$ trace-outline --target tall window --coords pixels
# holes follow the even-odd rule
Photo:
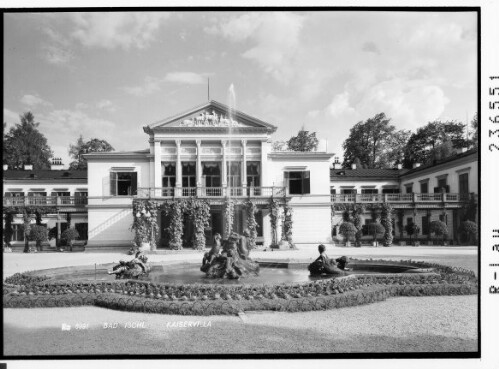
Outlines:
[[[174,163],[163,163],[162,187],[167,188],[171,188],[175,187],[176,183],[176,164]]]
[[[413,193],[413,189],[412,185],[408,185],[404,186],[406,187],[406,193],[411,194],[409,193]]]
[[[227,175],[228,185],[231,187],[240,187],[241,185],[241,163],[239,162],[227,162]]]
[[[12,228],[13,232],[12,237],[12,241],[24,241],[24,229],[23,224],[12,224]]]
[[[20,198],[24,197],[24,192],[17,192],[11,191],[13,192],[6,192],[5,195],[4,202],[5,202],[10,205],[10,204],[15,206],[16,205],[20,205],[24,204],[24,199],[22,199]]]
[[[56,191],[58,192],[53,192],[52,191],[51,196],[55,197],[59,197],[63,198],[59,200],[61,200],[61,204],[70,204],[71,202],[70,196],[70,192],[64,191]]]
[[[220,162],[203,162],[202,167],[203,165],[203,170],[202,174],[203,178],[203,186],[212,188],[213,187],[221,187],[221,177]]]
[[[196,187],[196,163],[194,162],[182,162],[182,187],[186,188],[187,187]]]
[[[28,192],[28,198],[29,196],[28,203],[31,205],[39,205],[46,204],[47,202],[47,197],[46,199],[47,193],[48,192],[35,191],[33,192]]]
[[[424,182],[420,183],[420,192],[423,193],[428,193],[428,182]]]
[[[79,235],[79,240],[88,240],[88,223],[75,223],[75,228],[77,231]]]
[[[263,214],[261,210],[258,210],[255,214],[255,220],[258,226],[257,227],[257,237],[263,237]]]
[[[356,193],[356,189],[350,189],[346,188],[348,189],[341,189],[341,194],[350,195],[355,195]]]
[[[428,216],[422,216],[422,234],[424,235],[428,235],[429,233],[429,220]]]
[[[110,192],[112,196],[131,196],[137,194],[137,172],[110,172]]]
[[[447,184],[447,177],[440,177],[442,178],[438,178],[437,186],[438,187],[434,188],[434,192],[437,193],[449,192],[449,187]]]
[[[399,188],[383,188],[382,191],[383,194],[387,194],[400,193],[400,192]]]
[[[292,171],[288,172],[285,172],[285,177],[287,177],[288,181],[289,194],[310,194],[310,171]]]
[[[468,173],[464,173],[459,175],[459,193],[469,193],[469,175]]]
[[[378,194],[378,189],[363,188],[365,189],[361,189],[361,193],[364,194]]]
[[[259,187],[260,185],[260,162],[247,162],[247,186]]]
[[[74,193],[75,197],[75,204],[87,204],[88,192],[86,191],[77,191]]]

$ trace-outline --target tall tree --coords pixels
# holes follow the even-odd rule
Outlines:
[[[316,132],[310,133],[302,128],[296,136],[291,137],[287,142],[288,149],[294,151],[316,151],[318,144],[318,140],[316,136]]]
[[[390,119],[387,118],[384,113],[380,113],[371,118],[367,119],[365,122],[361,121],[351,128],[349,137],[343,142],[344,154],[344,158],[343,167],[350,167],[357,157],[365,168],[381,168],[387,166],[389,160],[387,156],[389,149],[389,142],[390,144],[396,127],[390,124]]]
[[[471,126],[473,131],[471,139],[471,145],[474,147],[478,147],[479,137],[478,118],[477,114],[476,112],[471,122]]]
[[[457,149],[470,146],[470,142],[465,136],[465,125],[461,123],[453,121],[449,121],[443,122],[439,121],[430,122],[425,126],[420,128],[410,137],[405,149],[404,167],[411,168],[414,163],[428,164],[437,159],[435,154],[440,151],[436,148],[444,144],[447,140],[450,142],[453,149]],[[449,148],[449,143],[445,143],[445,151],[452,152]]]
[[[24,165],[29,164],[33,165],[33,169],[46,169],[50,168],[50,158],[54,155],[45,137],[38,129],[39,123],[35,121],[34,116],[30,111],[20,115],[20,122],[10,128],[9,132],[4,135],[3,163],[8,164],[11,169],[22,169]]]
[[[105,140],[93,138],[85,142],[81,134],[75,145],[70,144],[69,151],[70,156],[75,160],[70,163],[69,168],[72,170],[82,170],[87,169],[87,162],[83,155],[88,153],[95,152],[105,152],[114,151],[114,148]]]

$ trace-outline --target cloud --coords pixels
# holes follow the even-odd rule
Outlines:
[[[112,112],[116,111],[116,106],[109,100],[104,99],[97,102],[96,107],[100,109],[106,110]]]
[[[206,83],[206,74],[202,74],[193,72],[170,72],[163,78],[150,77],[146,77],[144,81],[141,85],[124,87],[123,90],[129,94],[136,96],[145,96],[150,95],[158,91],[160,91],[164,84],[168,83],[172,83],[193,85],[202,84]]]
[[[330,104],[326,109],[327,113],[333,117],[333,118],[349,116],[355,114],[355,109],[349,105],[349,92],[344,92],[335,96]]]
[[[158,78],[146,77],[143,84],[138,86],[134,86],[124,87],[124,91],[131,95],[141,97],[139,96],[144,96],[149,95],[160,90],[160,85],[161,87],[162,80]]]
[[[206,83],[206,79],[203,75],[191,72],[176,72],[172,73],[168,73],[165,78],[164,80],[167,82],[171,82],[185,84],[202,84]]]
[[[286,81],[292,74],[293,70],[290,65],[293,58],[299,47],[300,32],[303,26],[304,17],[298,14],[289,12],[274,12],[270,13],[251,13],[242,15],[231,19],[227,22],[219,27],[218,31],[212,30],[208,32],[221,34],[224,37],[234,42],[247,42],[253,45],[241,54],[243,57],[254,61],[260,65],[263,70],[282,82]]]
[[[46,101],[36,94],[35,95],[27,94],[20,99],[20,101],[25,105],[31,108],[39,105],[42,106],[48,106],[52,105],[52,104]]]
[[[71,47],[71,44],[68,38],[50,27],[46,27],[42,30],[49,38],[50,42],[42,44],[42,48],[43,54],[42,56],[48,63],[56,65],[65,65],[74,58],[74,53]]]
[[[19,114],[6,108],[3,109],[3,114],[4,122],[11,123],[18,123],[19,121]]]
[[[380,52],[376,44],[377,43],[375,43],[371,41],[366,41],[362,46],[361,50],[367,52],[378,54],[380,54]]]
[[[158,30],[164,21],[170,17],[170,13],[151,13],[147,12],[141,13],[118,12],[114,13],[104,12],[97,12],[95,13],[72,13],[70,17],[73,22],[74,28],[71,33],[71,37],[81,42],[84,46],[108,49],[114,49],[121,48],[127,50],[134,48],[142,49],[148,46],[155,38]]]

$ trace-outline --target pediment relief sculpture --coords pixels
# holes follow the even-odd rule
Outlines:
[[[197,115],[181,121],[180,126],[185,127],[230,127],[228,126],[237,127],[243,127],[246,126],[222,114],[219,115],[215,110],[210,111],[212,112],[204,111]]]

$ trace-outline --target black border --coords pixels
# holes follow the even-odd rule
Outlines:
[[[0,341],[2,348],[1,359],[17,361],[50,360],[97,360],[108,359],[115,360],[186,359],[190,360],[207,359],[452,359],[474,359],[482,357],[481,324],[481,251],[481,197],[479,194],[478,203],[478,220],[479,230],[477,250],[478,276],[479,289],[478,298],[478,350],[474,352],[415,352],[371,353],[299,353],[277,354],[224,354],[134,355],[65,355],[7,356],[3,354],[4,342],[4,331],[2,330]],[[72,12],[129,12],[133,11],[148,12],[191,12],[214,11],[221,12],[278,11],[327,11],[342,12],[346,11],[357,12],[361,11],[376,12],[437,12],[441,13],[458,12],[477,12],[477,111],[479,144],[478,157],[478,181],[481,195],[481,61],[481,6],[450,6],[446,7],[438,6],[434,7],[426,6],[419,7],[405,6],[396,7],[390,6],[341,6],[337,7],[331,6],[292,6],[286,7],[270,6],[266,7],[258,6],[249,6],[219,7],[215,6],[189,7],[182,7],[106,7],[98,8],[80,7],[48,8],[1,8],[0,33],[4,31],[4,15],[11,13],[49,13]],[[4,323],[2,307],[0,314],[2,328]],[[0,262],[3,267],[3,251],[0,255]],[[5,70],[3,70],[0,78],[3,86],[3,79]],[[4,59],[4,47],[1,51],[2,63]]]

